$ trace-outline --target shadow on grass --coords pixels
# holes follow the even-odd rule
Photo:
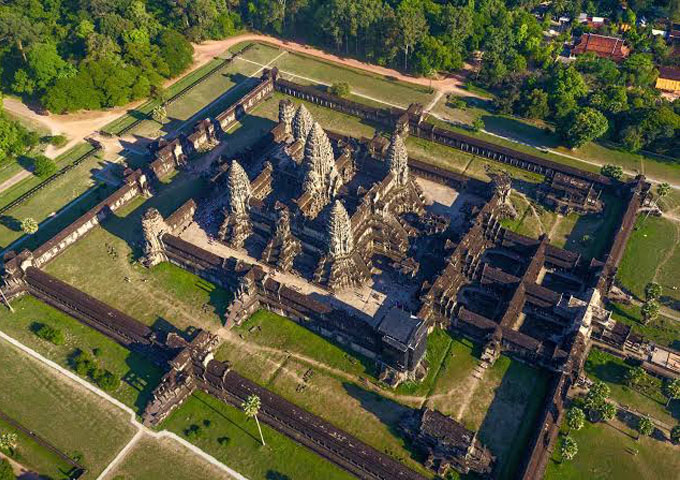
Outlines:
[[[159,383],[164,373],[164,371],[147,360],[147,358],[135,352],[131,352],[126,359],[126,364],[130,370],[122,377],[122,381],[126,383],[139,393],[134,401],[134,408],[137,414],[141,415],[152,396],[153,391]]]
[[[422,464],[426,459],[423,453],[417,450],[409,443],[399,425],[399,421],[413,413],[413,409],[405,406],[381,396],[376,393],[367,391],[352,383],[347,382],[343,382],[343,387],[348,394],[360,402],[362,408],[376,416],[383,424],[387,426],[391,434],[395,437],[404,441],[405,445],[405,449],[409,452],[411,458]],[[402,462],[404,459],[397,456],[396,452],[384,451],[389,455]]]
[[[272,470],[268,470],[270,471],[267,471],[265,476],[265,480],[292,480],[292,478],[287,475],[281,473],[277,471]]]
[[[500,385],[495,392],[494,398],[489,408],[478,432],[478,436],[481,442],[491,449],[498,459],[494,472],[494,478],[503,479],[514,478],[535,428],[537,419],[541,412],[547,393],[547,377],[541,372],[518,362],[513,361],[505,373]]]
[[[225,421],[240,430],[245,434],[255,440],[259,445],[260,441],[260,438],[244,428],[226,416],[220,411],[198,396],[193,397],[205,407],[216,415],[220,417]]]

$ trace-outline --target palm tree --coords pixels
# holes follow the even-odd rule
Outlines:
[[[245,402],[242,403],[242,407],[246,416],[249,418],[254,418],[258,428],[260,434],[261,440],[262,445],[265,446],[265,442],[263,436],[262,430],[258,418],[258,414],[261,407],[261,402],[260,398],[256,395],[250,395]]]
[[[668,397],[668,401],[666,405],[667,409],[672,400],[680,398],[680,378],[676,378],[666,384],[665,388],[667,397]]]
[[[577,407],[573,407],[568,410],[566,417],[567,424],[570,430],[579,431],[584,425],[585,419],[585,415],[582,409]]]
[[[651,435],[654,430],[654,425],[651,420],[647,417],[640,417],[637,427],[638,435],[637,440],[639,440],[642,435],[646,436]]]
[[[659,304],[654,300],[649,300],[642,305],[641,310],[642,320],[645,325],[658,316],[660,308]]]
[[[37,232],[39,228],[39,226],[35,219],[34,219],[30,217],[24,219],[21,223],[21,228],[24,233],[29,234],[33,234]]]
[[[578,446],[576,442],[571,436],[567,435],[562,438],[562,441],[560,447],[560,453],[563,460],[571,460],[575,457],[578,452]]]

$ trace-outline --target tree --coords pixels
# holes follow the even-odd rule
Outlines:
[[[608,129],[608,119],[599,111],[589,107],[585,107],[574,111],[559,122],[557,130],[570,148],[579,148],[587,143],[600,137],[606,133]]]
[[[482,130],[485,126],[485,125],[484,121],[480,118],[476,118],[472,123],[472,127],[473,131],[478,132]]]
[[[562,461],[567,460],[571,460],[575,457],[578,452],[578,446],[575,440],[571,436],[567,435],[562,438],[560,449],[560,453]]]
[[[261,407],[261,402],[260,398],[256,395],[250,395],[245,402],[242,403],[242,407],[247,418],[254,418],[258,428],[260,435],[262,444],[264,447],[265,443],[261,427],[259,422],[258,415],[259,411]]]
[[[330,92],[334,95],[341,97],[347,97],[351,92],[351,88],[348,82],[338,82],[333,84],[330,88]]]
[[[569,429],[578,431],[584,426],[585,420],[585,416],[584,411],[577,407],[573,407],[568,410],[566,418]]]
[[[159,40],[160,51],[162,56],[169,68],[169,76],[174,77],[186,70],[192,64],[194,49],[190,42],[181,34],[176,31],[168,29],[161,34]]]
[[[627,58],[623,64],[623,70],[626,74],[627,82],[631,85],[639,87],[643,87],[652,85],[658,76],[659,72],[656,68],[651,54],[638,53],[634,53]]]
[[[10,452],[14,450],[17,446],[18,438],[17,434],[13,433],[4,433],[0,435],[0,450]]]
[[[680,425],[676,425],[671,429],[670,436],[672,441],[676,444],[680,442]]]
[[[658,200],[660,200],[667,196],[670,193],[671,187],[669,183],[663,182],[665,183],[658,184],[656,189]]]
[[[530,118],[543,119],[549,115],[548,94],[544,90],[536,88],[530,91],[523,103],[523,115]]]
[[[638,436],[637,439],[639,440],[641,436],[648,436],[652,434],[655,428],[653,422],[647,417],[644,416],[639,418],[638,423],[636,428],[638,432]]]
[[[675,378],[665,384],[665,393],[668,398],[668,401],[666,405],[668,408],[668,406],[672,400],[680,398],[680,378]]]
[[[39,226],[37,222],[32,218],[28,217],[21,221],[21,228],[24,233],[29,234],[33,234],[37,232],[39,228]]]
[[[158,105],[153,109],[152,114],[152,118],[157,122],[162,124],[163,123],[167,120],[167,111],[164,105]]]
[[[640,384],[646,377],[646,373],[644,369],[639,366],[635,366],[637,367],[630,368],[626,371],[625,378],[626,384],[630,386],[636,386]]]
[[[661,297],[663,290],[661,285],[655,282],[649,282],[645,287],[644,291],[646,300],[657,300]]]
[[[396,10],[398,23],[400,32],[400,39],[401,47],[404,52],[404,67],[408,71],[408,56],[418,42],[428,34],[428,25],[424,13],[422,1],[416,0],[402,0],[399,4]]]
[[[57,172],[57,166],[55,162],[47,157],[43,155],[39,155],[33,159],[33,174],[41,179],[45,179],[51,176]]]
[[[52,343],[56,345],[61,345],[64,343],[65,339],[64,335],[62,331],[58,329],[45,324],[40,324],[36,326],[34,331],[37,336]]]
[[[616,180],[620,180],[624,174],[623,168],[618,165],[606,164],[601,167],[600,173],[604,176],[612,178]]]
[[[654,300],[649,300],[643,304],[641,308],[641,312],[643,324],[648,324],[652,320],[654,320],[658,316],[660,308],[659,304]]]
[[[599,412],[603,420],[606,422],[613,420],[615,418],[617,411],[617,407],[612,403],[606,400],[600,407]]]
[[[16,480],[16,476],[14,475],[12,467],[8,460],[4,459],[0,459],[0,480]]]

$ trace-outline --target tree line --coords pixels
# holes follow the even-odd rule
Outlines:
[[[179,75],[191,64],[193,50],[190,42],[224,38],[245,27],[310,43],[371,62],[424,75],[461,69],[466,61],[481,61],[475,81],[499,93],[498,111],[552,121],[570,146],[577,147],[589,140],[606,135],[631,150],[648,149],[667,154],[678,146],[678,104],[662,101],[652,86],[658,74],[654,64],[679,62],[662,40],[651,34],[652,19],[665,15],[680,20],[680,0],[634,0],[624,9],[614,0],[555,0],[540,17],[533,14],[539,0],[453,0],[445,2],[430,0],[6,0],[0,7],[0,77],[5,91],[35,100],[54,113],[111,107],[149,96],[161,96],[163,80]],[[545,37],[553,19],[565,14],[573,18],[583,11],[611,18],[608,30],[623,22],[630,27],[624,34],[636,53],[622,64],[588,57],[567,68],[555,62],[567,39],[588,29],[580,25],[551,38]],[[636,26],[637,14],[651,19],[647,27]]]

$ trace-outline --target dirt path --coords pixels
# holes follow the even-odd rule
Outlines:
[[[470,405],[474,398],[477,388],[481,382],[487,369],[480,363],[475,368],[471,376],[467,380],[462,397],[463,399],[455,416],[456,421],[460,421]]]
[[[371,382],[367,382],[359,376],[350,374],[343,370],[329,366],[326,364],[304,355],[251,342],[244,340],[230,330],[222,328],[215,332],[221,339],[229,343],[252,353],[263,352],[278,354],[283,355],[287,358],[291,358],[324,371],[334,376],[357,384],[384,397],[404,403],[420,405],[429,398],[424,396],[400,395],[374,385]],[[271,362],[282,369],[295,376],[293,372],[289,372],[283,365],[276,362]]]
[[[9,463],[16,477],[25,480],[38,480],[42,477],[37,473],[32,471],[20,463],[8,456],[0,452],[0,459],[6,459]]]
[[[130,424],[140,431],[154,438],[168,438],[183,446],[196,455],[224,472],[235,480],[247,480],[245,477],[183,438],[167,430],[155,431],[143,425],[137,418],[136,412],[120,401],[72,372],[43,356],[0,330],[0,339],[15,347],[28,356],[36,360],[46,367],[54,371],[59,375],[73,382],[82,388],[92,393],[109,404],[127,413],[130,417]],[[102,479],[103,474],[98,477],[98,480]],[[33,480],[30,476],[26,478]]]
[[[558,228],[562,221],[563,217],[563,216],[558,214],[555,219],[555,221],[551,227],[550,231],[548,233],[548,238],[552,240],[555,232]]]

